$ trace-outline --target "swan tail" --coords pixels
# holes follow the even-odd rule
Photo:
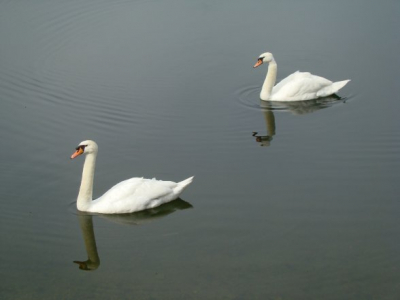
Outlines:
[[[325,87],[317,92],[317,97],[325,97],[336,93],[347,84],[350,80],[345,80],[341,81],[335,82],[330,85],[326,87]]]
[[[179,194],[183,192],[183,191],[193,180],[194,176],[191,177],[186,179],[176,184],[178,185],[174,188],[174,192],[179,195]]]

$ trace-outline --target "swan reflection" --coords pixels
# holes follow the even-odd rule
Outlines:
[[[340,103],[345,103],[345,99],[342,98],[336,95],[330,95],[332,96],[317,99],[313,100],[303,101],[279,102],[280,101],[260,101],[260,105],[266,123],[267,135],[261,135],[256,131],[253,132],[252,135],[260,146],[270,146],[276,131],[275,119],[274,110],[284,111],[288,111],[295,115],[302,115],[314,112],[322,109],[327,108]]]
[[[193,207],[191,204],[181,199],[178,199],[154,208],[130,214],[108,215],[99,214],[99,216],[115,223],[129,225],[139,225],[151,222],[155,220],[166,216],[178,210],[188,209]],[[72,261],[79,265],[79,269],[87,271],[95,271],[100,265],[100,258],[97,249],[93,224],[93,216],[98,216],[92,214],[78,211],[78,218],[86,250],[88,259],[84,261]]]
[[[292,101],[288,102],[272,101],[260,101],[260,107],[264,109],[271,110],[279,110],[288,111],[295,115],[301,115],[311,113],[322,109],[327,108],[340,103],[345,103],[346,99],[339,96],[335,94],[327,97],[304,101]]]
[[[87,271],[91,271],[95,270],[99,267],[100,263],[100,259],[97,250],[94,231],[93,226],[92,215],[87,214],[79,211],[78,218],[83,237],[88,258],[86,261],[75,261],[73,262],[79,265],[79,269]]]
[[[264,109],[263,114],[266,124],[267,131],[267,135],[258,135],[258,132],[253,132],[253,136],[256,138],[256,142],[260,143],[260,146],[270,146],[270,142],[272,141],[273,137],[275,134],[275,117],[273,111]]]

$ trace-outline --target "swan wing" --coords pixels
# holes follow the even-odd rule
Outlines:
[[[304,72],[302,72],[296,71],[280,81],[280,82],[273,87],[272,93],[276,93],[277,92],[284,86],[295,79],[303,76]]]
[[[191,182],[192,178],[186,180],[179,183],[168,181],[164,181],[153,179],[135,178],[131,178],[115,185],[102,196],[92,202],[89,210],[90,212],[107,213],[129,213],[155,207],[162,204],[175,199],[179,197],[180,192]]]
[[[332,85],[332,82],[329,80],[319,76],[313,75],[307,72],[295,72],[283,80],[274,87],[271,96],[271,100],[279,100],[283,101],[288,100],[306,100],[318,98],[317,92],[328,86]]]

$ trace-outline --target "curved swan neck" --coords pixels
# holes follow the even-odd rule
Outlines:
[[[268,100],[270,97],[274,86],[276,81],[277,71],[277,65],[275,61],[276,60],[273,60],[269,62],[269,64],[267,74],[261,90],[260,97],[263,100]]]
[[[77,209],[85,212],[90,205],[92,200],[93,185],[95,166],[96,157],[97,153],[90,153],[86,155],[84,164],[83,169],[81,183],[77,201]]]

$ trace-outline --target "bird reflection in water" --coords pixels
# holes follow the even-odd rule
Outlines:
[[[100,265],[100,258],[97,249],[93,224],[93,216],[98,216],[119,224],[130,225],[139,225],[151,222],[155,220],[166,216],[178,210],[188,209],[193,207],[191,204],[181,199],[178,199],[154,208],[129,214],[115,214],[107,215],[101,214],[97,215],[78,211],[78,218],[83,237],[88,258],[86,261],[72,261],[79,265],[79,269],[86,271],[95,271]]]
[[[267,101],[261,100],[260,105],[266,123],[267,135],[260,135],[255,130],[252,135],[260,146],[270,146],[276,131],[275,118],[274,111],[288,111],[295,115],[302,115],[314,112],[322,109],[327,108],[340,103],[345,103],[345,99],[335,95],[330,96],[313,100],[303,101],[293,101],[287,102],[271,101]]]
[[[256,142],[260,143],[260,146],[270,146],[270,144],[275,134],[275,118],[274,114],[272,110],[263,110],[263,113],[266,124],[267,131],[267,135],[261,136],[263,135],[258,135],[257,136],[258,132],[253,132],[252,136],[256,138]]]
[[[95,270],[99,267],[100,263],[100,259],[97,250],[94,231],[93,226],[92,215],[87,214],[79,211],[78,218],[83,237],[88,258],[86,261],[75,261],[73,262],[79,265],[79,269],[87,271],[91,271]]]

